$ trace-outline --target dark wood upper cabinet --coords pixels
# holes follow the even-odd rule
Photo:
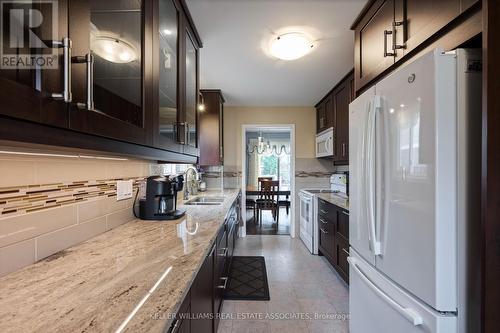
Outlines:
[[[199,155],[198,142],[198,53],[202,44],[184,0],[111,0],[107,1],[89,0],[61,0],[56,2],[58,17],[51,10],[52,3],[13,3],[12,6],[20,6],[27,14],[31,8],[41,12],[45,21],[57,20],[58,31],[52,32],[43,25],[34,30],[39,38],[50,47],[43,49],[59,66],[53,69],[39,68],[0,69],[0,117],[17,121],[27,121],[40,127],[28,133],[0,133],[0,139],[29,142],[139,156],[159,156],[161,161],[195,163]],[[28,55],[33,54],[33,49],[19,43],[13,49],[13,54],[21,54],[24,49]],[[56,133],[54,126],[67,130],[67,137]],[[62,48],[60,44],[65,37],[67,47]],[[59,138],[50,138],[50,133]],[[26,13],[25,20],[30,19]]]
[[[199,164],[203,166],[217,166],[223,164],[223,110],[225,101],[221,91],[219,90],[201,90],[201,104],[204,105],[204,110],[199,112],[198,118],[199,138],[199,145],[200,151]]]
[[[335,144],[334,155],[333,159],[335,164],[348,164],[349,160],[348,152],[349,134],[348,130],[349,128],[349,123],[348,119],[349,115],[349,104],[351,101],[351,90],[350,88],[352,73],[340,83],[340,85],[335,88],[332,94],[333,96],[334,113],[336,120],[334,130]]]
[[[73,76],[72,80],[73,100],[70,112],[70,128],[75,130],[130,142],[142,144],[151,144],[151,139],[148,135],[151,114],[145,111],[151,109],[151,82],[152,72],[151,63],[152,1],[148,0],[135,1],[119,0],[104,1],[94,0],[79,1],[69,0],[69,36],[73,42]],[[94,63],[91,76],[85,59],[85,55],[92,55]],[[87,102],[93,89],[93,104]]]
[[[182,97],[179,83],[180,79],[180,47],[184,44],[178,40],[181,33],[182,12],[180,5],[177,1],[169,0],[159,0],[154,2],[154,12],[157,13],[153,18],[153,73],[157,73],[153,77],[153,142],[155,147],[181,152],[183,151],[179,132],[180,114],[184,106],[184,100]]]
[[[346,165],[349,161],[348,149],[349,137],[348,129],[349,125],[348,116],[349,118],[349,103],[353,100],[355,95],[354,88],[354,71],[352,70],[344,77],[336,85],[316,106],[317,118],[317,133],[333,126],[334,147],[333,160],[334,165]]]
[[[394,21],[397,25],[394,30],[396,36],[397,44],[403,47],[403,54],[407,54],[435,33],[460,14],[460,0],[442,0],[438,1],[432,0],[401,0],[395,2],[395,17]]]
[[[469,15],[465,13],[475,5],[480,4],[480,0],[369,0],[351,27],[355,32],[355,57],[354,61],[355,73],[355,90],[359,92],[370,83],[405,61],[426,47],[442,47],[448,50],[461,44],[473,36],[454,28],[463,23],[466,24]],[[476,33],[480,32],[480,26],[473,29]],[[470,30],[470,26],[462,29],[463,30]],[[444,35],[448,38],[441,39]],[[476,10],[481,6],[475,6]]]
[[[354,58],[356,81],[356,91],[377,76],[394,63],[397,52],[392,52],[392,26],[394,19],[394,0],[379,0],[374,2],[367,12],[355,26],[355,60]]]
[[[325,106],[323,101],[320,102],[320,103],[316,105],[316,114],[317,116],[316,121],[317,119],[316,125],[317,133],[318,133],[325,129],[326,123],[326,117],[325,110]]]
[[[188,15],[183,1],[173,0],[154,0],[153,35],[153,111],[153,141],[155,147],[176,151],[195,156],[199,155],[197,136],[198,126],[198,90],[199,83],[198,54],[201,43]]]
[[[37,38],[49,47],[41,53],[46,60],[53,60],[55,56],[55,67],[23,68],[16,66],[8,67],[3,65],[0,69],[0,115],[61,127],[68,127],[68,121],[67,104],[59,98],[52,98],[53,93],[62,94],[64,90],[64,63],[63,59],[64,51],[60,44],[55,46],[55,42],[61,42],[63,38],[68,37],[67,20],[67,0],[59,0],[55,9],[55,3],[20,3],[2,3],[2,10],[4,14],[3,27],[10,27],[10,20],[9,9],[23,10],[23,19],[27,23],[29,10],[39,11],[43,15],[44,23],[40,27],[32,29]],[[33,51],[29,46],[27,28],[24,32],[24,38],[17,42],[11,47],[10,34],[4,33],[2,54],[8,59],[14,59],[18,56],[22,59],[23,53],[29,56],[33,55]],[[52,31],[52,22],[57,19],[58,31]],[[54,17],[54,10],[57,10],[57,17]],[[5,33],[8,28],[3,28]]]
[[[198,85],[198,48],[188,28],[186,28],[185,39],[185,44],[186,48],[185,53],[185,102],[184,122],[185,138],[185,145],[189,148],[197,148],[198,146],[197,126],[198,110],[198,98],[199,94]]]
[[[317,114],[317,134],[331,127],[335,127],[335,123],[336,119],[334,113],[333,97],[332,94],[327,94],[320,103],[316,104]]]

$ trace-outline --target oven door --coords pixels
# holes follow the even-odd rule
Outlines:
[[[333,139],[333,128],[330,128],[316,135],[316,157],[333,157],[333,148],[334,144]]]
[[[313,222],[313,197],[309,194],[303,192],[299,192],[300,204],[300,231],[299,233],[300,237],[310,252],[312,253],[314,252],[313,245]]]

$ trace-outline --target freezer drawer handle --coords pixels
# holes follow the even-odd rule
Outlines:
[[[388,303],[391,307],[397,311],[404,317],[408,320],[415,326],[422,325],[423,321],[422,317],[414,310],[410,308],[405,308],[403,307],[387,295],[376,286],[359,268],[354,257],[348,257],[347,259],[351,267],[370,288],[381,298]]]

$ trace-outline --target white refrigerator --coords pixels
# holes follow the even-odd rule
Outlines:
[[[479,232],[481,125],[481,51],[460,49],[445,53],[437,48],[399,69],[365,92],[349,105],[350,204],[350,329],[350,333],[411,333],[415,332],[446,333],[479,332],[479,278],[480,270],[477,246]]]

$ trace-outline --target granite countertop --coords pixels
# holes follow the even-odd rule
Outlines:
[[[122,331],[135,332],[160,332],[172,322],[171,314],[175,314],[218,233],[225,216],[238,194],[239,189],[220,191],[209,191],[203,196],[225,196],[224,204],[217,206],[185,206],[187,214],[179,220],[158,222],[137,220],[132,221],[73,247],[55,254],[30,266],[0,278],[0,332],[113,332],[126,323]]]
[[[345,196],[334,193],[321,193],[317,194],[317,197],[337,206],[343,209],[348,210],[349,210],[349,199]]]

